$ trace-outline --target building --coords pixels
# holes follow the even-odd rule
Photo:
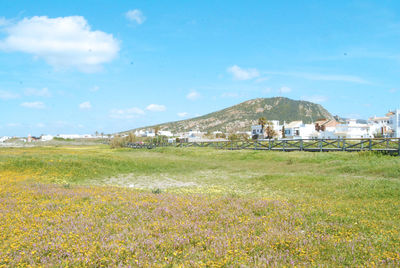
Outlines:
[[[253,137],[264,138],[264,135],[263,130],[261,125],[255,125],[251,126],[251,134]]]
[[[400,109],[397,109],[397,110],[391,113],[389,121],[389,125],[391,128],[393,132],[391,137],[400,138]]]
[[[390,117],[391,113],[389,113],[385,116],[381,117],[377,117],[375,116],[368,119],[368,124],[370,127],[370,134],[371,134],[375,137],[388,137],[392,135],[392,129],[390,125]]]
[[[5,136],[1,137],[0,138],[0,142],[4,142],[9,139],[11,139],[11,137]]]
[[[284,125],[285,131],[285,138],[292,139],[308,139],[315,138],[315,125],[313,124],[305,124],[301,121],[294,121],[292,122]]]
[[[352,139],[367,138],[372,138],[373,136],[370,132],[370,126],[367,124],[363,124],[359,123],[358,124],[356,119],[349,119],[343,124],[339,124],[336,126],[336,130],[335,134],[337,138],[348,138]]]
[[[53,140],[54,137],[51,135],[42,135],[41,137],[41,141],[48,141]]]

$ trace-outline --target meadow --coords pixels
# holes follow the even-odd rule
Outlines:
[[[91,146],[74,146],[19,148],[0,148],[0,267],[17,266],[148,266],[192,267],[283,266],[400,266],[400,158],[381,154],[336,152],[326,153],[293,152],[233,151],[202,148],[161,148],[149,150],[110,149],[105,145]]]

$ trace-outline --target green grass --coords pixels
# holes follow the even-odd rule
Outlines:
[[[296,206],[295,213],[300,213],[309,233],[309,238],[323,239],[324,235],[329,235],[330,248],[320,248],[318,259],[321,263],[347,265],[366,264],[366,260],[385,260],[386,263],[399,264],[400,260],[400,158],[381,154],[336,152],[328,153],[242,151],[231,151],[200,148],[161,148],[150,150],[110,149],[104,146],[68,148],[70,147],[0,148],[0,174],[10,172],[25,174],[32,174],[32,180],[47,183],[61,183],[71,190],[82,185],[112,186],[136,188],[146,192],[168,193],[180,196],[205,195],[212,198],[231,197],[246,200],[280,200]],[[268,215],[268,210],[259,210],[254,212],[255,216]],[[352,253],[358,261],[352,262],[350,257]],[[351,254],[350,244],[356,247]]]

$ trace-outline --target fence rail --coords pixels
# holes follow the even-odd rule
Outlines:
[[[378,138],[376,139],[306,139],[284,140],[273,140],[251,141],[224,141],[190,142],[164,143],[128,143],[126,147],[138,149],[146,148],[150,149],[158,147],[209,147],[218,149],[237,150],[245,149],[250,150],[290,151],[328,152],[331,151],[348,151],[352,152],[363,151],[372,151],[400,155],[400,138]]]

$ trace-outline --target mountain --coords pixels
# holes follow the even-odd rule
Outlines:
[[[157,126],[162,130],[169,130],[175,133],[192,130],[209,131],[220,131],[224,132],[239,131],[249,131],[252,125],[257,123],[258,118],[264,117],[268,120],[279,120],[281,123],[301,120],[305,123],[310,123],[322,118],[333,118],[331,114],[320,105],[306,101],[293,100],[288,98],[280,97],[272,98],[260,98],[249,100],[222,110],[211,113],[198,117],[190,119],[167,123],[146,127],[134,129],[134,130],[145,129],[151,129]]]

